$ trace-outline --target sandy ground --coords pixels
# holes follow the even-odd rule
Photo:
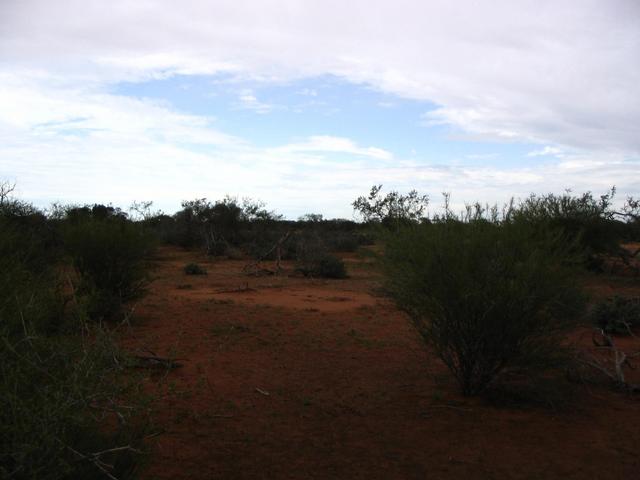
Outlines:
[[[503,403],[461,397],[445,367],[422,343],[405,315],[379,293],[375,271],[369,263],[352,255],[346,257],[350,278],[343,280],[317,280],[290,276],[250,277],[242,273],[243,261],[209,260],[193,252],[163,248],[160,253],[150,294],[136,307],[136,319],[123,341],[129,350],[179,358],[184,367],[150,377],[148,388],[157,395],[155,423],[165,432],[149,440],[150,455],[142,477],[148,479],[503,479],[640,479],[640,399],[599,386],[552,384],[549,397],[535,404]],[[602,296],[619,291],[640,294],[637,278],[588,280],[590,291]],[[198,261],[210,271],[206,276],[186,276],[181,269],[190,261]]]

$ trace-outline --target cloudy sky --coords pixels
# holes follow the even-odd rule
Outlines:
[[[16,181],[20,196],[44,207],[52,201],[112,203],[126,208],[133,200],[152,200],[165,211],[174,212],[184,198],[233,196],[259,198],[290,218],[309,212],[351,218],[350,202],[374,184],[401,190],[415,188],[430,195],[437,205],[441,191],[453,192],[454,201],[501,201],[533,192],[590,191],[602,193],[615,184],[621,196],[640,194],[640,3],[636,0],[437,1],[235,0],[231,1],[87,0],[0,0],[0,179]]]

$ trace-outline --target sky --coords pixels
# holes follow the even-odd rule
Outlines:
[[[637,0],[437,1],[236,0],[232,1],[88,0],[0,0],[0,181],[16,182],[18,196],[43,208],[52,203],[110,203],[125,208],[134,201],[153,200],[155,207],[172,214],[183,200],[205,197],[214,200],[228,195],[258,199],[290,219],[311,212],[330,217],[353,218],[350,203],[376,183],[401,192],[415,189],[430,196],[434,211],[441,202],[441,192],[451,192],[453,206],[476,201],[498,203],[536,193],[572,191],[602,194],[615,184],[620,202],[628,195],[640,196],[640,4]]]

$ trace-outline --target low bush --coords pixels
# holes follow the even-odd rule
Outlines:
[[[307,265],[304,271],[306,275],[317,277],[339,279],[348,277],[347,276],[345,265],[341,259],[331,254],[324,254]]]
[[[345,266],[343,261],[337,257],[331,254],[325,253],[313,259],[307,259],[303,261],[299,261],[295,270],[301,272],[304,276],[327,278],[339,279],[347,277]]]
[[[347,276],[344,262],[339,258],[329,253],[323,242],[317,236],[311,235],[300,237],[296,244],[296,270],[307,276],[339,279]]]
[[[633,328],[640,326],[640,297],[627,298],[616,296],[596,305],[593,311],[592,316],[593,320],[596,325],[607,333],[624,334],[630,334]]]
[[[559,363],[562,358],[563,333],[573,326],[584,305],[584,300],[569,272],[560,265],[563,256],[558,246],[540,238],[532,239],[531,230],[524,225],[501,225],[483,221],[465,223],[454,219],[404,229],[387,238],[384,264],[387,276],[387,287],[400,306],[408,312],[424,340],[430,344],[456,377],[465,396],[482,392],[499,374],[507,371],[544,369]]]
[[[185,264],[184,270],[185,274],[190,275],[205,275],[207,274],[207,270],[196,263],[190,263],[186,265]]]

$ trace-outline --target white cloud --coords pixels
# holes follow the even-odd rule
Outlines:
[[[439,106],[429,113],[429,119],[489,138],[526,140],[593,151],[639,153],[640,97],[636,88],[640,81],[640,4],[633,0],[563,0],[543,7],[535,0],[481,2],[355,1],[346,3],[335,0],[300,2],[281,0],[218,2],[198,0],[176,2],[112,0],[107,10],[98,0],[72,0],[62,3],[43,0],[5,0],[0,7],[3,26],[0,36],[0,55],[4,65],[35,65],[89,81],[145,78],[174,74],[207,74],[223,72],[264,81],[284,82],[314,75],[333,74],[407,98],[430,100]],[[247,96],[247,105],[257,104]]]
[[[112,202],[125,208],[135,199],[154,199],[160,208],[171,211],[177,208],[181,200],[198,197],[220,198],[226,194],[262,198],[272,207],[294,218],[307,212],[321,212],[328,216],[351,217],[350,203],[374,184],[383,182],[386,188],[405,190],[416,188],[431,195],[437,207],[441,191],[453,191],[454,206],[463,200],[506,201],[512,196],[524,197],[530,192],[562,191],[568,187],[577,192],[588,190],[603,192],[615,183],[621,192],[636,192],[640,190],[638,175],[640,163],[615,154],[595,157],[573,154],[562,159],[560,163],[535,167],[491,167],[475,165],[439,165],[426,158],[403,160],[378,147],[359,145],[347,137],[315,136],[272,148],[260,148],[216,130],[214,120],[201,116],[178,114],[157,103],[130,99],[108,94],[33,86],[29,81],[17,86],[5,78],[1,88],[4,100],[11,99],[11,109],[5,108],[0,112],[0,177],[7,171],[17,180],[21,195],[43,206],[54,200],[69,202]]]
[[[251,110],[255,111],[256,113],[263,114],[271,112],[274,108],[274,105],[262,102],[258,100],[254,93],[251,89],[245,89],[240,92],[238,97],[240,108]]]
[[[160,136],[167,142],[188,143],[217,146],[239,143],[239,139],[216,130],[213,126],[214,119],[175,112],[163,103],[108,94],[95,89],[78,86],[61,88],[49,86],[47,78],[31,77],[24,73],[13,75],[3,74],[0,78],[0,131],[17,129],[31,135],[34,142],[39,138],[49,138],[66,133],[70,135],[108,136],[122,141]]]
[[[53,200],[115,202],[124,206],[133,199],[154,199],[165,209],[177,208],[180,200],[198,196],[219,197],[227,193],[259,197],[292,217],[311,211],[349,217],[349,202],[378,182],[397,189],[417,188],[436,196],[442,190],[454,192],[454,199],[494,201],[538,191],[604,191],[615,183],[625,193],[640,193],[640,28],[640,4],[634,1],[567,0],[541,7],[538,1],[453,2],[383,1],[291,1],[171,2],[111,0],[108,9],[98,0],[70,0],[63,3],[44,0],[0,1],[0,176],[11,173],[25,197],[43,203]],[[377,146],[362,146],[348,138],[318,135],[272,148],[261,148],[218,129],[214,118],[180,113],[162,102],[112,95],[109,88],[120,81],[139,81],[170,76],[222,73],[237,79],[283,84],[304,78],[330,74],[404,98],[431,101],[437,106],[425,114],[425,122],[449,125],[477,139],[536,142],[546,146],[530,155],[563,157],[537,166],[490,167],[474,165],[437,165],[430,157],[405,161]],[[252,90],[238,93],[239,106],[264,114],[276,107],[260,100]],[[350,157],[350,162],[332,162],[333,154]]]
[[[296,92],[298,95],[315,97],[319,94],[318,93],[316,89],[306,88],[304,88]]]
[[[542,149],[533,151],[527,154],[528,157],[549,156],[554,156],[560,158],[564,155],[563,150],[557,147],[546,146]]]
[[[361,147],[348,138],[322,135],[317,135],[309,138],[306,142],[298,143],[294,143],[273,149],[274,152],[282,153],[301,152],[323,152],[344,153],[354,155],[369,157],[379,160],[389,160],[393,157],[391,153],[383,149],[375,147]]]

